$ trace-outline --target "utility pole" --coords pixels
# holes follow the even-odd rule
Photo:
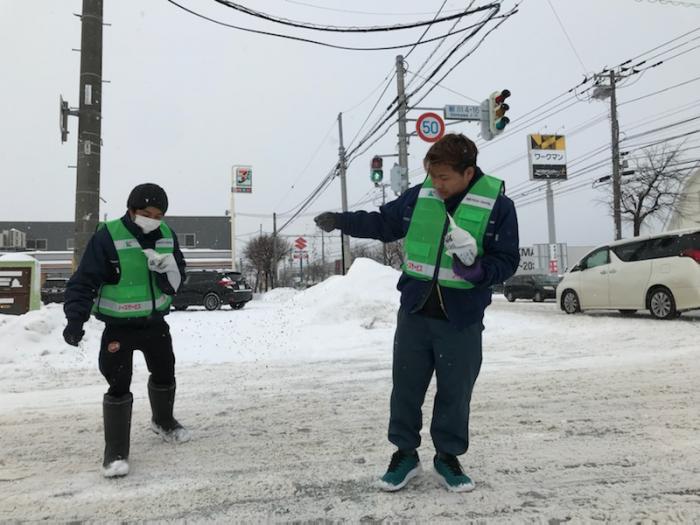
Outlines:
[[[345,150],[343,140],[342,113],[338,113],[339,139],[339,168],[341,183],[341,196],[342,212],[348,212],[346,176],[346,165]],[[341,234],[342,248],[343,271],[343,275],[345,275],[350,267],[351,261],[349,238],[347,235]]]
[[[73,269],[76,269],[84,253],[88,241],[96,229],[99,219],[100,168],[101,150],[102,57],[103,7],[103,0],[83,0],[81,20],[81,54],[79,91],[80,95],[77,155],[76,198],[75,209]]]
[[[621,191],[620,168],[619,131],[619,125],[617,117],[616,88],[616,79],[614,71],[610,71],[611,107],[610,111],[612,143],[612,176],[613,198],[613,212],[615,228],[615,240],[619,240],[622,238],[621,225]]]
[[[398,138],[399,165],[402,171],[401,174],[402,185],[401,186],[404,192],[408,187],[408,145],[407,122],[407,103],[404,84],[405,76],[404,58],[403,55],[397,55],[396,59],[397,83],[398,119],[398,125],[399,129]]]
[[[234,165],[231,172],[230,197],[230,224],[231,246],[231,267],[232,271],[236,271],[236,236],[235,213],[235,204],[236,182],[236,168]],[[242,273],[242,265],[238,267]]]
[[[546,205],[547,209],[548,229],[548,241],[550,245],[556,244],[555,216],[554,213],[554,198],[550,180],[546,180]]]
[[[617,115],[616,88],[616,84],[619,79],[624,77],[612,70],[607,75],[609,84],[602,84],[601,81],[607,76],[603,74],[596,75],[596,88],[593,93],[592,98],[601,100],[610,97],[611,140],[612,146],[612,178],[613,200],[613,212],[615,235],[615,240],[622,239],[621,214],[621,184],[620,161],[619,136],[619,125]]]
[[[271,270],[272,282],[272,288],[274,289],[276,285],[277,279],[277,270],[278,266],[277,261],[277,228],[276,213],[273,212],[273,225],[272,248],[272,266]]]

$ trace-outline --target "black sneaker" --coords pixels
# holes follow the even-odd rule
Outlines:
[[[473,482],[469,476],[465,474],[457,457],[453,455],[444,453],[437,453],[434,458],[434,467],[441,480],[448,490],[454,492],[468,492],[473,490],[475,486]]]
[[[387,491],[397,491],[401,489],[413,478],[421,472],[421,467],[419,457],[416,451],[409,452],[398,450],[392,455],[389,467],[378,483],[380,489]]]

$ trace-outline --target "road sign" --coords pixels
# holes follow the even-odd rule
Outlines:
[[[532,134],[527,137],[529,157],[530,180],[567,180],[567,175],[565,137],[561,135],[548,135]]]
[[[482,109],[480,105],[446,105],[444,108],[444,118],[447,119],[465,120],[476,121],[480,121],[482,116]]]
[[[293,260],[300,260],[306,259],[307,261],[309,257],[308,255],[308,251],[304,250],[302,251],[294,251],[292,255]]]
[[[299,237],[294,241],[294,245],[297,250],[304,250],[307,246],[307,242],[303,237]]]
[[[252,179],[253,171],[251,166],[234,166],[235,180],[235,184],[233,189],[235,193],[252,193]]]
[[[417,119],[416,128],[418,136],[423,140],[431,143],[436,142],[444,135],[445,129],[445,125],[443,119],[436,113],[429,112],[423,114]]]

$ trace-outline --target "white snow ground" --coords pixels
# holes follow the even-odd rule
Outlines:
[[[566,316],[552,303],[506,302],[497,296],[487,312],[484,363],[472,401],[471,446],[462,463],[478,484],[473,494],[448,494],[432,475],[432,448],[428,431],[434,388],[426,398],[424,442],[420,451],[425,473],[398,494],[377,492],[372,483],[387,465],[392,448],[386,440],[392,340],[397,304],[396,271],[359,259],[347,277],[335,277],[307,291],[275,290],[240,310],[174,312],[169,318],[178,358],[176,416],[193,431],[193,441],[179,446],[162,443],[148,428],[147,373],[142,357],[137,357],[132,389],[135,397],[129,477],[109,481],[100,476],[102,446],[101,397],[106,387],[96,365],[101,323],[92,320],[79,350],[62,343],[63,315],[59,305],[18,317],[0,316],[0,521],[275,521],[564,522],[700,522],[699,314],[691,314],[670,322],[657,322],[644,313],[628,319],[611,312]]]

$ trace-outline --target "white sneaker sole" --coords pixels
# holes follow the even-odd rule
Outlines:
[[[417,476],[422,472],[422,468],[419,462],[416,467],[409,472],[401,483],[397,485],[393,485],[386,482],[380,479],[377,483],[377,487],[382,490],[388,492],[395,492],[402,489],[407,485],[410,480]]]
[[[127,475],[129,471],[129,463],[125,460],[117,460],[110,463],[105,467],[102,468],[103,476],[106,478],[122,477]]]
[[[475,489],[475,485],[473,482],[468,484],[464,484],[456,486],[452,486],[448,484],[444,477],[435,470],[435,474],[439,479],[441,483],[448,491],[458,493],[466,492],[470,492]]]
[[[191,435],[188,430],[183,427],[181,427],[169,432],[164,430],[163,428],[151,421],[150,425],[153,432],[160,436],[165,442],[172,443],[183,443],[187,442],[191,439]]]

